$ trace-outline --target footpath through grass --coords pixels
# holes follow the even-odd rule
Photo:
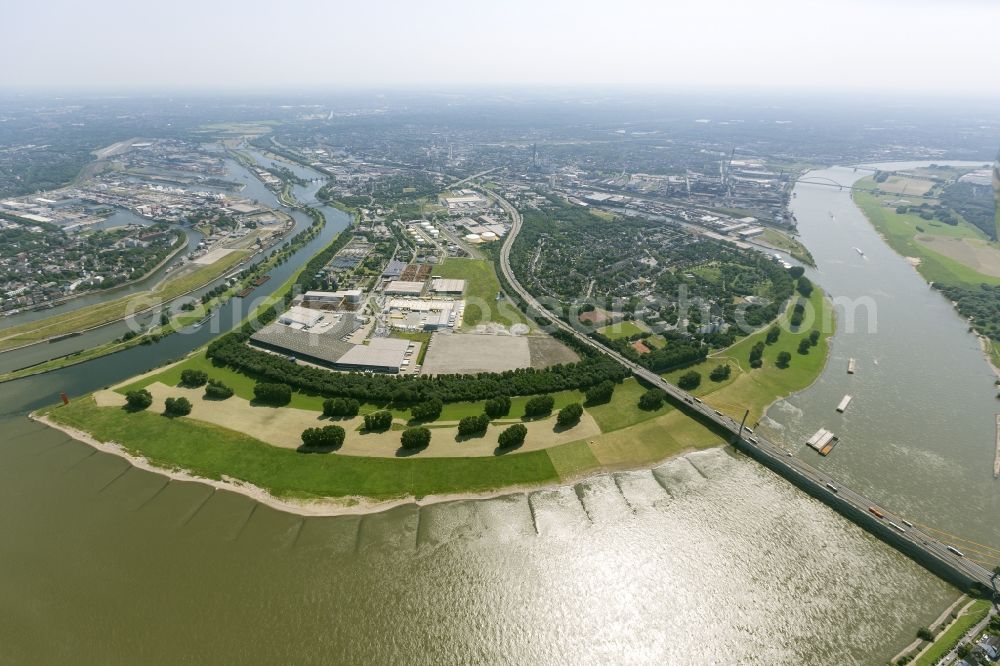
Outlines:
[[[270,445],[238,432],[185,418],[170,418],[150,412],[128,413],[119,408],[99,407],[88,397],[45,411],[57,422],[88,432],[100,441],[117,443],[132,454],[146,457],[151,463],[167,468],[182,468],[209,479],[235,478],[265,489],[278,497],[303,498],[363,496],[382,500],[411,495],[419,497],[427,494],[481,492],[512,485],[537,485],[555,481],[559,478],[547,453],[543,451],[493,457],[445,458],[385,458],[332,455],[308,455]]]
[[[972,603],[966,611],[961,615],[943,632],[938,636],[930,647],[917,659],[913,662],[914,666],[933,666],[954,648],[960,638],[985,618],[991,607],[991,601],[981,599]]]

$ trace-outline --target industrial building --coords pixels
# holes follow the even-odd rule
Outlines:
[[[353,314],[345,314],[324,331],[308,330],[283,324],[279,321],[269,324],[251,336],[250,341],[252,345],[269,351],[292,356],[299,360],[334,369],[338,360],[354,346],[341,339],[354,331],[362,324]]]
[[[363,295],[361,289],[352,289],[332,292],[324,291],[307,291],[302,298],[302,304],[304,307],[324,310],[336,310],[341,308],[344,304],[357,305],[362,301]]]
[[[391,299],[383,310],[383,314],[388,316],[388,324],[393,328],[410,331],[434,331],[452,328],[460,322],[464,309],[464,301],[458,300],[445,300],[404,298],[402,299]]]
[[[431,291],[436,294],[447,294],[460,295],[464,292],[465,286],[465,280],[457,279],[445,279],[437,278],[432,281]]]
[[[306,329],[311,328],[324,319],[324,312],[319,310],[297,306],[293,306],[280,315],[278,321],[282,324],[295,328]]]
[[[386,373],[398,373],[406,360],[407,353],[415,345],[408,340],[381,337],[371,339],[367,345],[355,345],[336,361],[336,367],[341,370],[381,372]]]
[[[425,283],[417,281],[393,280],[385,287],[384,292],[389,295],[419,296],[423,291]]]
[[[382,274],[382,277],[386,279],[396,279],[400,277],[406,267],[406,263],[396,259],[392,259],[388,264]]]

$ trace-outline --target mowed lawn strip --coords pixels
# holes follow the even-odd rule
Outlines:
[[[991,601],[981,599],[972,603],[968,610],[953,622],[950,627],[940,634],[926,652],[913,662],[914,666],[931,666],[935,664],[947,654],[964,634],[985,618],[991,606]]]
[[[301,498],[363,496],[379,499],[442,493],[481,492],[507,486],[545,484],[559,479],[547,452],[541,451],[492,457],[448,458],[368,458],[333,454],[311,455],[271,446],[241,433],[184,418],[170,418],[151,412],[127,413],[117,408],[99,408],[90,397],[71,402],[68,406],[52,408],[46,412],[55,421],[90,433],[100,441],[117,443],[131,453],[145,457],[153,463],[166,468],[182,468],[209,479],[231,477],[264,488],[276,496]]]

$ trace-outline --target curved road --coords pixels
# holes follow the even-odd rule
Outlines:
[[[541,305],[518,281],[510,267],[510,250],[521,228],[523,220],[516,208],[502,197],[483,187],[484,192],[498,203],[512,218],[512,228],[501,246],[500,261],[501,269],[508,283],[523,301],[582,343],[615,360],[630,370],[635,376],[664,391],[673,402],[730,434],[732,444],[835,508],[851,508],[883,528],[877,531],[856,516],[845,515],[909,555],[919,554],[928,558],[946,571],[954,572],[958,578],[979,582],[996,593],[992,572],[918,529],[900,516],[893,514],[862,495],[838,483],[829,475],[800,460],[785,450],[762,437],[754,435],[752,430],[663,379],[657,374],[635,363],[572,327]],[[895,538],[887,539],[889,533]]]

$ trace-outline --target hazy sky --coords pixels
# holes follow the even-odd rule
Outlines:
[[[376,87],[399,85],[618,85],[657,88],[740,87],[966,93],[981,96],[999,95],[1000,0],[611,0],[463,0],[268,0],[4,0],[1,14],[5,28],[0,50],[0,88],[172,88],[233,89]]]

